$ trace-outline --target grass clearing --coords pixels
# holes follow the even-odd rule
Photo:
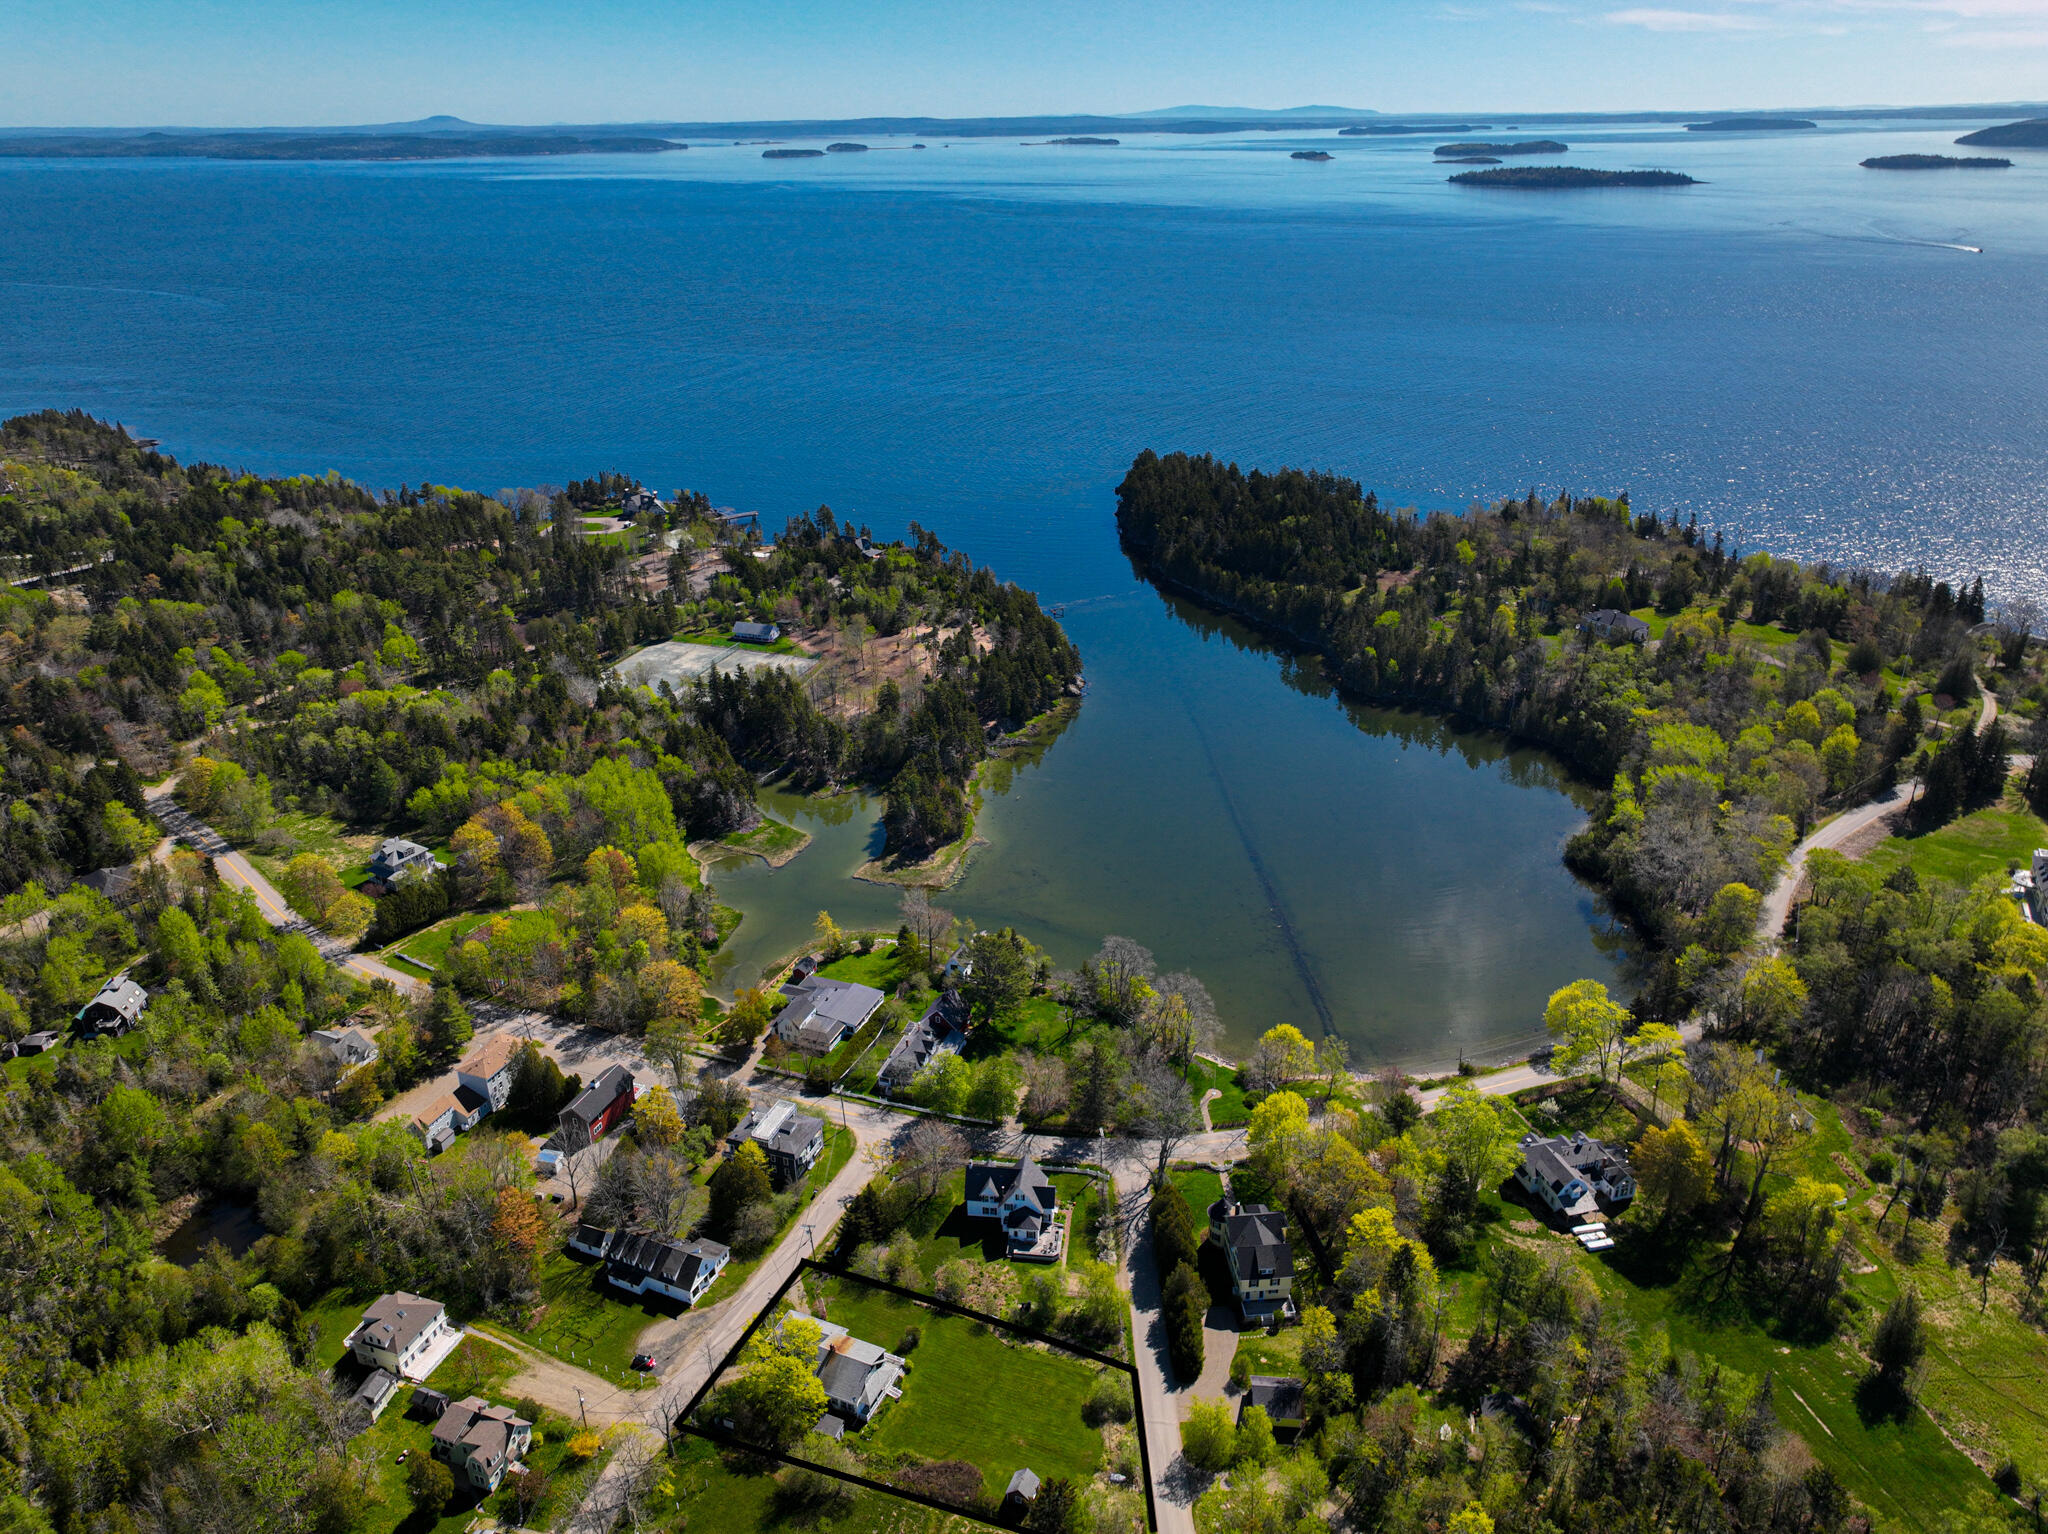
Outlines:
[[[750,830],[730,835],[723,839],[722,846],[762,857],[777,866],[794,856],[811,840],[809,834],[787,823],[764,817],[761,823]]]
[[[1207,1230],[1210,1206],[1223,1196],[1224,1187],[1221,1175],[1206,1168],[1188,1167],[1177,1167],[1170,1170],[1169,1178],[1187,1199],[1197,1230]]]
[[[1250,1112],[1241,1068],[1197,1056],[1189,1072],[1190,1089],[1198,1103],[1209,1090],[1217,1090],[1222,1094],[1209,1104],[1210,1124],[1219,1129],[1249,1123]]]
[[[1905,863],[1921,880],[1940,879],[1966,884],[1988,875],[2003,875],[2012,867],[2028,867],[2034,850],[2048,846],[2048,824],[2028,809],[2011,787],[2000,805],[1979,810],[1922,835],[1888,837],[1868,854],[1864,861],[1888,873]]]
[[[885,1406],[859,1435],[859,1446],[870,1454],[971,1462],[982,1470],[986,1492],[998,1496],[1016,1469],[1027,1465],[1041,1477],[1066,1476],[1081,1481],[1093,1476],[1103,1463],[1102,1433],[1087,1424],[1081,1414],[1101,1367],[1067,1354],[1014,1339],[991,1327],[924,1307],[843,1276],[825,1286],[827,1316],[859,1337],[895,1350],[908,1327],[916,1325],[922,1334],[902,1387],[902,1399]]]
[[[655,1296],[643,1299],[622,1295],[604,1280],[602,1263],[583,1261],[559,1248],[543,1261],[540,1284],[541,1310],[531,1327],[505,1330],[538,1350],[634,1389],[653,1385],[651,1376],[633,1371],[630,1366],[641,1332],[658,1319],[674,1314],[683,1307]]]
[[[430,973],[447,967],[449,950],[462,936],[486,924],[501,912],[491,911],[470,911],[448,918],[410,934],[390,946],[381,956],[388,960],[395,958],[409,960],[414,967]]]
[[[967,1517],[943,1515],[881,1493],[861,1491],[839,1511],[822,1514],[788,1495],[770,1464],[750,1456],[723,1451],[700,1439],[680,1437],[672,1461],[671,1492],[656,1499],[653,1508],[659,1528],[687,1528],[691,1534],[765,1534],[786,1529],[807,1534],[975,1534],[987,1526]]]
[[[892,942],[876,945],[868,954],[851,953],[821,966],[818,972],[826,977],[869,986],[889,994],[905,977],[897,945]]]

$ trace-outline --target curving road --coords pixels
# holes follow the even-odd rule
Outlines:
[[[172,797],[176,776],[144,790],[150,812],[172,835],[212,858],[214,866],[224,883],[252,891],[266,920],[275,928],[297,932],[309,938],[330,963],[367,981],[383,980],[392,984],[404,995],[424,995],[429,986],[370,955],[359,954],[298,915],[272,883],[214,829],[176,804]]]

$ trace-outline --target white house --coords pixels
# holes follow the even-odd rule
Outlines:
[[[606,1277],[614,1286],[635,1294],[656,1293],[693,1304],[708,1290],[729,1261],[730,1249],[717,1242],[700,1239],[685,1241],[621,1230],[611,1234],[606,1243]]]
[[[437,1154],[452,1144],[456,1136],[475,1126],[490,1110],[490,1101],[468,1086],[463,1084],[453,1092],[443,1094],[422,1107],[412,1118],[410,1126],[431,1154]]]
[[[1020,1163],[972,1162],[965,1173],[965,1204],[970,1217],[998,1221],[1004,1230],[1012,1259],[1054,1261],[1059,1255],[1064,1230],[1057,1220],[1057,1193],[1049,1176],[1028,1156]]]
[[[813,974],[779,988],[789,999],[774,1021],[775,1032],[785,1043],[811,1054],[824,1054],[865,1025],[886,998],[880,989]]]
[[[490,1112],[502,1109],[509,1097],[516,1075],[523,1044],[521,1040],[501,1035],[487,1043],[460,1062],[456,1068],[458,1084],[469,1088],[488,1101]]]
[[[404,1378],[423,1379],[428,1361],[439,1361],[435,1355],[446,1350],[441,1345],[458,1333],[447,1322],[445,1306],[429,1299],[402,1291],[378,1297],[364,1312],[361,1321],[345,1342],[357,1362]]]
[[[1632,1168],[1623,1151],[1581,1134],[1546,1138],[1532,1132],[1521,1139],[1523,1160],[1515,1175],[1522,1186],[1561,1216],[1576,1217],[1597,1211],[1601,1203],[1616,1204],[1633,1199],[1636,1189]]]

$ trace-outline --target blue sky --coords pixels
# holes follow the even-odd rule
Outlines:
[[[1255,5],[1204,0],[578,0],[7,0],[0,8],[0,121],[8,125],[307,124],[403,120],[440,112],[500,123],[1144,110],[1190,102],[1270,107],[1322,103],[1400,111],[1625,109],[1982,101],[2048,97],[2048,0],[1271,0]]]

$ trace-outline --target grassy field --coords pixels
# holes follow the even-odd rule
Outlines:
[[[505,1330],[536,1349],[636,1389],[653,1385],[652,1377],[630,1369],[640,1333],[656,1320],[675,1313],[682,1306],[654,1297],[642,1301],[620,1294],[604,1281],[602,1264],[580,1260],[564,1250],[556,1250],[543,1263],[541,1275],[541,1309],[533,1327]]]
[[[1057,1052],[1069,1034],[1068,1021],[1059,1005],[1050,996],[1034,996],[1027,999],[1013,1014],[976,1027],[966,1048],[967,1057],[977,1059],[987,1055],[1027,1049],[1039,1052]]]
[[[465,934],[489,922],[497,912],[471,911],[454,916],[408,935],[385,950],[383,957],[408,959],[418,968],[431,972],[446,968],[449,951],[455,942]]]
[[[1967,883],[1987,875],[2003,875],[2011,868],[2028,866],[2034,850],[2048,846],[2048,824],[2025,807],[2017,792],[2009,789],[2002,804],[1972,813],[1924,835],[1888,837],[1867,855],[1866,861],[1887,872],[1905,863],[1923,880],[1934,878]]]
[[[860,1447],[869,1454],[901,1454],[929,1460],[966,1460],[982,1469],[986,1491],[998,1495],[1016,1469],[1027,1465],[1039,1475],[1088,1479],[1103,1464],[1103,1440],[1081,1417],[1100,1366],[1055,1351],[1028,1346],[986,1326],[923,1308],[848,1277],[828,1285],[827,1316],[859,1337],[895,1349],[909,1326],[917,1325],[923,1334],[902,1387],[902,1400],[886,1405],[860,1436]]]
[[[852,1158],[856,1147],[852,1135],[835,1123],[826,1126],[826,1147],[806,1178],[802,1204],[783,1224],[761,1254],[749,1259],[733,1258],[695,1308],[705,1308],[734,1294],[759,1266],[762,1255],[774,1248],[798,1220],[811,1213],[811,1204],[817,1195]],[[829,1244],[830,1231],[837,1218],[837,1210],[818,1210],[814,1215],[816,1249],[822,1253]]]
[[[1179,1167],[1171,1170],[1169,1176],[1188,1201],[1197,1230],[1207,1229],[1209,1207],[1223,1195],[1223,1180],[1220,1175],[1205,1168]]]
[[[869,986],[889,993],[905,978],[896,944],[890,943],[877,946],[867,954],[851,953],[820,967],[819,973],[829,978]]]
[[[686,1529],[692,1534],[765,1534],[786,1529],[807,1534],[973,1534],[987,1526],[963,1516],[947,1516],[880,1493],[860,1492],[840,1510],[824,1513],[788,1496],[766,1463],[748,1456],[726,1454],[700,1439],[680,1438],[674,1458],[670,1492],[655,1502],[656,1527]]]
[[[737,640],[727,628],[680,632],[672,637],[678,641],[761,653],[798,656],[807,656],[811,654],[785,635],[771,644]]]

